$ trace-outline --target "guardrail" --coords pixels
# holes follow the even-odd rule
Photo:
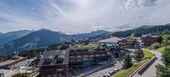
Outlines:
[[[127,75],[124,77],[131,77],[137,73],[140,69],[142,67],[146,64],[145,63],[149,62],[150,61],[146,61],[146,62],[137,69],[135,71],[131,72]]]
[[[142,75],[140,74],[143,74],[143,72],[145,72],[149,67],[150,66],[156,61],[157,57],[153,57],[149,62],[146,63],[148,64],[146,64],[142,67],[138,73],[138,74]]]
[[[140,74],[138,73],[142,74],[145,70],[146,71],[147,68],[153,63],[154,63],[154,62],[157,58],[155,56],[151,58],[151,59],[147,61],[139,67],[139,68],[125,76],[128,77],[133,77],[136,73]]]

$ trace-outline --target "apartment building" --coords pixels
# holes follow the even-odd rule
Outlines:
[[[71,70],[74,69],[78,69],[85,68],[100,64],[100,62],[107,61],[109,58],[108,51],[107,53],[106,49],[102,48],[90,49],[92,48],[87,48],[83,49],[70,49],[69,52],[70,50],[69,54],[70,52],[69,57],[69,66]]]
[[[132,49],[136,47],[134,46],[136,46],[138,41],[134,39],[130,39],[126,38],[124,39],[123,39],[119,41],[118,42],[119,47],[127,49]]]
[[[38,67],[40,67],[40,72],[39,70],[40,74],[40,77],[63,77],[61,76],[66,77],[67,75],[68,68],[69,58],[69,52],[66,50],[54,50],[46,52],[45,53],[40,61],[39,60]]]
[[[162,38],[159,36],[147,35],[143,36],[142,37],[142,41],[145,47],[147,47],[153,44],[154,43],[159,42],[157,43],[161,43],[162,42]]]
[[[109,59],[108,52],[103,48],[97,48],[95,49],[89,48],[75,49],[71,48],[73,49],[61,50],[54,50],[45,52],[38,64],[38,66],[40,69],[40,76],[43,77],[53,76],[54,77],[62,77],[62,76],[66,77],[68,72],[68,70],[78,70],[94,66],[99,64],[104,61],[108,61]]]

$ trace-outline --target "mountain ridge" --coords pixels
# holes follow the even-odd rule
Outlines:
[[[47,29],[43,29],[30,33],[27,35],[18,39],[11,41],[6,44],[2,46],[0,46],[0,54],[5,54],[2,52],[9,53],[13,51],[21,51],[30,49],[35,48],[37,48],[46,47],[50,45],[55,44],[66,42],[74,40],[89,40],[93,39],[98,40],[106,38],[111,36],[114,37],[127,37],[133,33],[135,33],[135,35],[140,37],[140,36],[151,33],[152,34],[159,34],[165,30],[166,29],[170,30],[170,24],[167,24],[163,25],[149,26],[145,25],[134,29],[123,31],[113,32],[113,33],[106,31],[102,30],[94,31],[90,33],[83,33],[74,35],[70,35],[64,34],[66,33],[52,31]]]
[[[25,36],[15,40],[13,40],[5,44],[0,47],[0,52],[1,50],[0,54],[4,54],[13,52],[14,51],[20,51],[27,50],[35,48],[39,48],[46,47],[52,44],[56,44],[66,42],[73,40],[87,40],[89,38],[97,36],[102,34],[109,33],[109,32],[103,30],[91,32],[92,33],[85,33],[74,35],[68,35],[61,32],[57,32],[46,29],[40,29],[40,30],[32,32]]]
[[[32,32],[31,30],[22,30],[18,31],[14,31],[5,33],[0,33],[0,45],[2,45],[8,42],[22,37]]]

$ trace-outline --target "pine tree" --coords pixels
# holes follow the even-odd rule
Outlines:
[[[131,35],[129,37],[132,39],[136,39],[136,34],[135,33],[131,33]]]
[[[156,77],[170,77],[170,68],[169,70],[170,64],[170,49],[166,48],[164,52],[162,54],[162,61],[163,65],[158,64],[155,66],[157,70],[156,71]]]
[[[162,61],[165,66],[168,67],[170,66],[170,49],[168,48],[166,48],[164,52],[162,54]]]
[[[143,59],[144,55],[144,54],[139,42],[137,42],[137,47],[136,45],[137,51],[135,53],[135,57],[136,61],[141,61]]]
[[[156,77],[169,77],[170,76],[168,72],[170,72],[166,67],[166,66],[160,64],[156,64],[158,65],[155,65],[156,71]]]
[[[164,36],[170,34],[169,30],[165,29],[161,34],[161,36]]]
[[[129,54],[126,54],[124,58],[124,62],[123,67],[125,69],[129,68],[133,65],[132,60]]]

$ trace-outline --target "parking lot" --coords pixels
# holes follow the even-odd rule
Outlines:
[[[112,72],[116,69],[122,68],[122,62],[116,61],[116,64],[112,65],[111,65],[100,70],[87,76],[88,77],[103,77],[101,76],[105,77],[103,76],[111,72],[112,70]]]

